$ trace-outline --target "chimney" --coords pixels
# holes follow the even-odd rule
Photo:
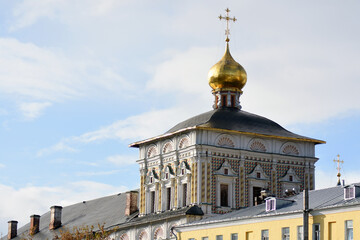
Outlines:
[[[57,229],[57,228],[61,226],[61,219],[62,207],[60,206],[52,206],[51,208],[50,206],[51,212],[49,228],[51,230]]]
[[[17,226],[18,222],[13,220],[12,221],[8,221],[8,238],[9,240],[15,238],[17,235]]]
[[[126,216],[130,216],[131,215],[137,211],[138,211],[138,192],[136,191],[128,191],[130,192],[126,192],[126,203],[125,214]]]
[[[40,216],[38,215],[31,215],[30,218],[30,227],[29,232],[31,236],[39,232],[40,218]]]

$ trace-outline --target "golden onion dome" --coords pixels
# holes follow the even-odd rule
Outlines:
[[[224,55],[219,62],[214,65],[210,70],[208,74],[209,84],[214,91],[223,90],[239,91],[243,88],[246,83],[247,79],[247,75],[245,69],[238,63],[234,60],[230,53],[229,48],[229,43],[227,43],[226,50]]]

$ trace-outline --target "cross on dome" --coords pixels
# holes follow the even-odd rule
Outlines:
[[[222,20],[224,19],[226,22],[226,27],[225,32],[226,38],[226,42],[229,42],[230,41],[229,37],[230,33],[229,25],[229,21],[233,21],[234,22],[238,20],[234,17],[233,18],[229,17],[229,13],[230,11],[228,7],[226,10],[225,8],[226,14],[227,15],[223,17],[221,14],[219,17],[219,19]]]
[[[338,153],[337,157],[338,158],[333,160],[336,164],[337,162],[337,168],[336,168],[338,171],[337,175],[338,179],[338,181],[337,185],[341,185],[340,180],[341,175],[340,171],[341,169],[340,164],[344,163],[344,161],[342,160],[340,160],[340,156]]]

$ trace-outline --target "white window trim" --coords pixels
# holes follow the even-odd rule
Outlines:
[[[289,240],[291,236],[290,235],[290,227],[283,227],[281,230],[281,240],[284,240],[284,230],[287,229],[289,230],[288,234],[289,236]]]
[[[174,206],[174,184],[172,180],[170,178],[169,180],[162,182],[161,185],[162,189],[161,193],[162,197],[161,195],[162,202],[161,207],[162,209],[160,210],[164,211],[167,210],[167,201],[168,203],[167,194],[167,189],[170,188],[171,190],[170,208],[171,210]]]
[[[312,233],[313,237],[313,240],[315,240],[315,226],[319,226],[319,239],[321,239],[321,225],[319,223],[315,223],[314,222],[312,231],[313,235]]]
[[[276,198],[268,198],[267,200],[266,198],[266,205],[265,203],[266,210],[265,208],[266,212],[268,212],[275,211],[276,209]]]
[[[191,175],[189,174],[185,174],[185,175],[178,179],[177,186],[178,189],[177,194],[177,205],[178,207],[182,207],[184,206],[183,199],[183,184],[187,184],[187,189],[186,202],[185,206],[191,204],[191,193],[190,195],[191,187]]]
[[[297,225],[297,239],[299,240],[303,240],[304,232],[303,225],[299,225],[298,227]],[[303,235],[299,236],[300,234],[300,230],[299,232],[300,227],[302,230],[302,234]]]
[[[344,199],[347,200],[354,199],[355,197],[355,186],[350,186],[345,188],[344,189]]]
[[[155,214],[158,210],[158,192],[156,188],[157,183],[152,184],[147,186],[146,187],[145,193],[146,191],[145,198],[145,211],[147,214],[151,213],[151,192],[155,192],[155,198],[154,200],[155,204],[154,208],[154,212]]]
[[[234,208],[235,206],[235,191],[236,179],[235,177],[218,175],[216,177],[216,206],[221,207],[221,184],[227,184],[228,186],[228,205],[230,208]]]
[[[353,237],[354,240],[354,233],[353,220],[345,220],[345,240],[349,239],[348,238],[348,229],[351,229],[352,229]],[[352,222],[352,227],[350,228],[348,226],[348,222],[352,221],[350,222]]]
[[[269,238],[269,229],[262,229],[261,232],[261,240],[264,240],[264,238],[265,240],[264,236],[265,238],[264,233],[267,232],[267,237],[266,235],[267,238],[266,239],[270,239]]]

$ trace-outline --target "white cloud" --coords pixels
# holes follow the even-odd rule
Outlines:
[[[43,18],[56,19],[62,22],[69,22],[73,21],[75,17],[84,16],[99,16],[107,14],[123,4],[123,3],[127,1],[111,0],[104,0],[100,1],[92,0],[81,0],[76,2],[67,0],[44,0],[40,1],[34,0],[24,0],[16,5],[13,12],[15,19],[14,23],[11,25],[10,30],[17,30],[31,25]]]
[[[322,170],[317,168],[316,171],[316,177],[315,181],[316,185],[316,189],[318,189],[332,187],[336,186],[337,182],[336,172],[334,170],[332,173],[326,172]],[[344,179],[346,185],[347,184],[354,183],[359,183],[360,181],[360,177],[358,172],[354,171],[348,171],[350,172],[346,172],[346,174],[343,173],[341,177],[341,183]]]
[[[107,161],[108,161],[114,164],[119,166],[123,166],[127,165],[134,164],[136,163],[137,157],[135,156],[130,156],[118,155],[108,156]]]
[[[357,76],[360,76],[360,70],[356,66],[360,64],[360,60],[356,54],[340,55],[334,60],[333,55],[335,51],[329,51],[334,45],[325,44],[316,47],[300,44],[294,45],[287,45],[275,46],[271,45],[259,47],[245,51],[231,51],[234,58],[245,67],[248,75],[248,81],[243,90],[245,94],[240,98],[243,109],[269,118],[278,121],[283,124],[290,124],[302,122],[318,122],[351,110],[360,111],[360,101],[357,101],[357,91],[360,87],[360,83]],[[179,100],[178,104],[188,108],[201,109],[212,104],[212,97],[207,80],[207,74],[211,66],[220,60],[222,52],[216,56],[214,48],[192,48],[186,51],[171,53],[167,60],[154,67],[154,78],[148,82],[147,88],[164,93],[171,92],[173,97]]]
[[[29,102],[27,103],[21,103],[19,107],[20,110],[23,114],[26,119],[31,120],[36,118],[40,116],[44,110],[46,108],[52,105],[50,102]]]
[[[1,163],[0,164],[0,168],[5,168],[5,165]]]
[[[168,58],[153,68],[154,70],[153,78],[146,84],[149,89],[164,93],[170,91],[179,94],[190,94],[195,97],[199,95],[206,96],[211,95],[211,90],[207,82],[207,74],[211,66],[215,64],[220,59],[216,59],[216,48],[211,48],[195,47],[181,52],[177,52],[167,53]]]
[[[171,108],[173,109],[156,110],[133,116],[126,118],[126,119],[117,121],[107,126],[102,127],[97,130],[85,133],[79,136],[75,136],[63,139],[59,142],[52,146],[39,150],[37,154],[38,157],[56,152],[63,151],[73,152],[82,145],[109,140],[121,140],[132,141],[149,138],[163,133],[179,122],[179,117],[184,120],[193,114],[194,110],[189,111],[189,109],[183,108]],[[177,114],[181,112],[181,117]]]
[[[28,118],[35,118],[45,107],[49,107],[53,102],[60,102],[71,99],[78,98],[84,98],[98,96],[106,96],[109,92],[116,93],[131,89],[132,85],[126,81],[113,70],[89,59],[80,59],[70,58],[54,50],[39,47],[33,44],[21,42],[15,39],[7,38],[0,38],[0,93],[7,96],[11,99],[22,102],[20,108]]]
[[[119,172],[119,170],[112,170],[110,171],[100,171],[84,172],[77,172],[76,175],[79,176],[98,176],[111,175],[115,174]]]
[[[28,186],[17,189],[12,187],[0,184],[0,191],[5,198],[0,198],[0,222],[5,223],[10,220],[15,220],[19,221],[19,226],[26,224],[29,220],[30,215],[35,214],[42,214],[48,211],[52,205],[56,205],[67,206],[85,200],[89,200],[100,197],[126,191],[129,189],[123,186],[113,186],[111,185],[88,181],[79,181],[81,182],[67,183],[61,186],[48,187],[36,186]],[[7,233],[6,224],[0,224],[0,231],[3,235]]]
[[[78,150],[74,148],[67,145],[66,143],[69,140],[65,139],[56,144],[51,146],[52,147],[42,149],[37,152],[37,157],[41,157],[41,156],[49,154],[49,153],[62,151],[69,152],[75,152]]]

